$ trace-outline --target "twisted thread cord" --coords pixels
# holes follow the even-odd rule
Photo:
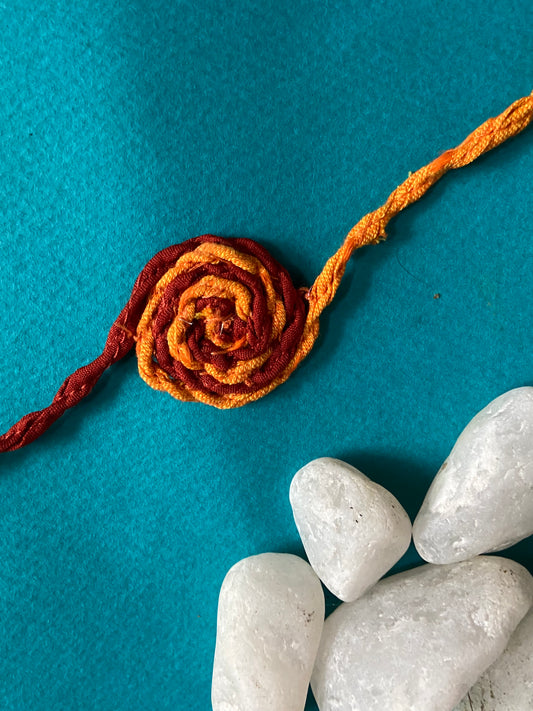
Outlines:
[[[102,354],[66,378],[49,406],[25,416],[0,437],[0,452],[16,450],[35,440],[68,409],[74,406],[90,393],[105,370],[136,347],[140,375],[153,388],[169,392],[175,398],[186,401],[195,400],[221,408],[237,407],[260,398],[285,381],[310,351],[318,335],[320,314],[333,300],[350,258],[356,249],[386,239],[386,225],[394,216],[419,199],[448,171],[468,164],[526,128],[533,119],[533,93],[515,102],[497,117],[488,119],[455,148],[447,151],[414,173],[391,193],[384,205],[363,217],[350,231],[337,251],[328,261],[305,296],[293,287],[287,272],[258,243],[243,239],[227,240],[211,235],[204,235],[164,249],[152,258],[138,276],[129,300],[110,330]]]
[[[482,155],[524,130],[533,120],[533,93],[516,101],[497,117],[490,118],[473,131],[464,141],[455,148],[446,151],[430,163],[413,173],[399,186],[393,191],[385,203],[375,211],[364,216],[349,232],[340,248],[328,261],[314,283],[309,294],[309,319],[318,319],[321,313],[333,300],[345,270],[347,263],[355,250],[361,247],[378,242],[386,238],[385,228],[391,219],[411,204],[417,201],[448,171],[466,166]]]

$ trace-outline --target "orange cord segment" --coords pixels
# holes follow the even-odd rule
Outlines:
[[[533,119],[533,93],[516,101],[498,116],[487,120],[475,130],[458,146],[445,152],[430,163],[413,173],[399,186],[393,191],[384,205],[363,217],[349,232],[340,248],[328,261],[314,283],[309,293],[309,307],[308,321],[316,320],[333,299],[344,273],[347,263],[355,250],[366,245],[378,242],[386,238],[385,228],[391,219],[411,204],[418,200],[446,173],[450,170],[463,167],[525,129]]]

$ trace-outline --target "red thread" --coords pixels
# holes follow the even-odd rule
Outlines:
[[[250,322],[244,323],[233,314],[234,305],[229,299],[205,296],[197,300],[197,310],[208,307],[219,314],[227,343],[237,343],[246,336],[247,346],[221,352],[206,338],[205,325],[200,319],[188,325],[188,344],[195,359],[201,363],[209,363],[225,373],[239,361],[251,359],[262,353],[268,343],[271,330],[270,315],[266,306],[264,289],[259,277],[228,263],[206,264],[192,272],[178,275],[167,291],[152,323],[158,364],[168,373],[169,377],[179,381],[192,390],[221,395],[232,393],[253,393],[278,376],[294,353],[298,345],[306,316],[306,308],[304,300],[294,287],[286,270],[259,244],[249,239],[225,239],[212,235],[203,235],[160,251],[150,260],[138,276],[130,298],[110,330],[102,354],[93,361],[67,377],[49,406],[26,415],[0,437],[0,452],[12,451],[27,445],[39,437],[68,409],[76,405],[89,394],[105,370],[122,358],[135,346],[137,326],[152,290],[160,279],[183,254],[194,249],[204,242],[226,245],[257,258],[269,272],[275,290],[284,302],[287,314],[287,327],[273,348],[270,358],[247,382],[233,385],[221,383],[203,371],[189,370],[184,364],[174,361],[170,355],[166,338],[169,326],[175,316],[176,301],[184,290],[204,276],[211,275],[239,282],[246,286],[252,295],[254,305]]]

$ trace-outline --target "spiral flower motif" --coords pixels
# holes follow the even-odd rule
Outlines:
[[[136,349],[140,375],[153,388],[166,391],[179,400],[203,402],[221,408],[237,407],[263,396],[287,377],[304,329],[307,309],[303,292],[295,288],[286,270],[260,245],[249,239],[228,240],[212,235],[204,235],[176,246],[164,259],[168,267],[151,290],[136,330]]]

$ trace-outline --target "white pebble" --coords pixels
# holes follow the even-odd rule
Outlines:
[[[519,625],[502,655],[481,677],[471,689],[463,701],[456,707],[455,711],[531,711],[533,707],[533,609],[526,616]]]
[[[303,711],[311,673],[324,621],[324,598],[320,581],[307,563],[295,555],[266,553],[244,559],[232,567],[225,577],[220,591],[212,688],[213,711]]]
[[[360,596],[378,580],[398,561],[408,548],[411,538],[411,523],[407,514],[391,493],[345,462],[330,458],[320,458],[309,463],[296,473],[290,486],[290,500],[295,521],[307,555],[314,570],[331,592],[342,600],[351,601]]]
[[[462,432],[451,452],[433,481],[413,526],[414,542],[419,553],[426,561],[434,563],[448,563],[466,559],[481,553],[502,550],[533,533],[533,387],[522,387],[508,392],[497,398],[475,416]]]
[[[513,631],[533,602],[533,579],[527,570],[513,561],[498,557],[486,556],[447,566],[426,565],[382,580],[364,596],[353,602],[341,604],[326,620],[311,682],[320,711],[449,711],[460,701],[483,671],[502,653]]]

